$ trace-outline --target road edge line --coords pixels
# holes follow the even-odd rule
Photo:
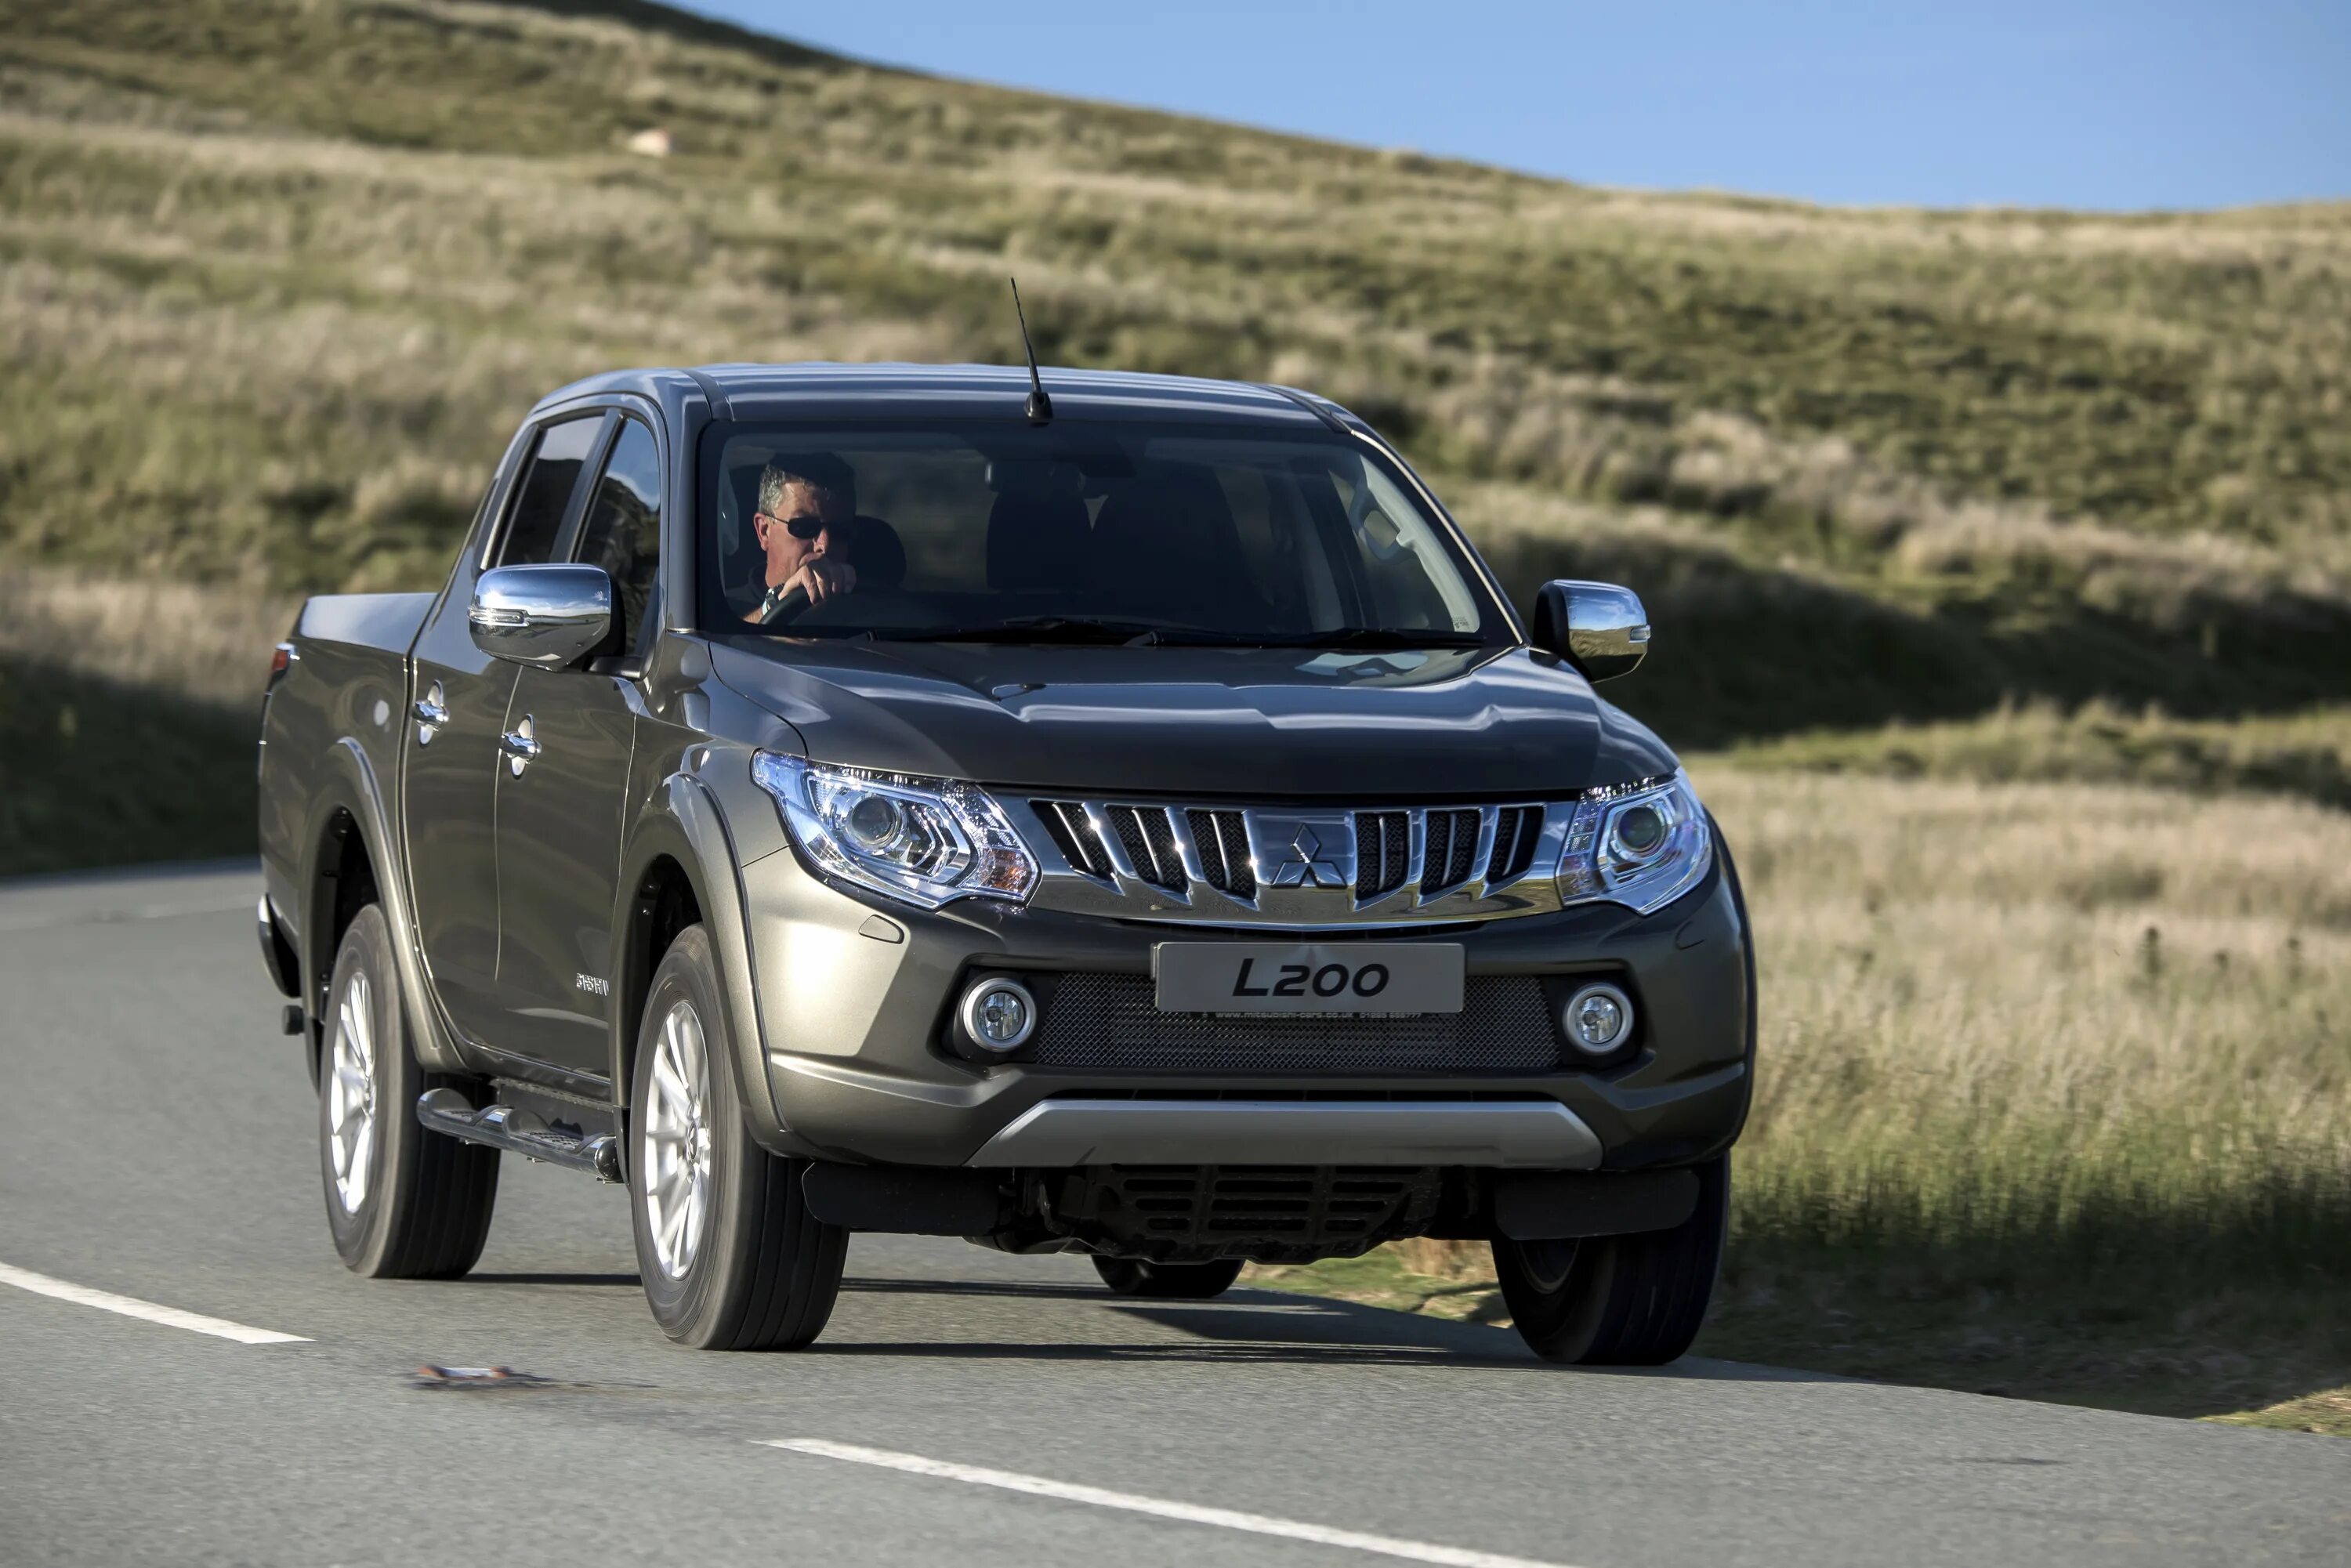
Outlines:
[[[126,1316],[246,1344],[311,1343],[307,1337],[258,1328],[72,1283],[0,1262],[0,1282],[34,1293]]]
[[[1241,1511],[1176,1501],[818,1438],[757,1439],[759,1446],[1167,1519],[1350,1549],[1448,1568],[1568,1568],[1559,1564],[1468,1549],[1400,1539]]]

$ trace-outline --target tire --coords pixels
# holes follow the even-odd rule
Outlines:
[[[497,1186],[498,1151],[429,1132],[416,1121],[414,1106],[423,1092],[461,1082],[422,1070],[413,1051],[395,967],[390,925],[378,904],[360,910],[340,940],[329,989],[327,1028],[319,1053],[319,1148],[327,1213],[337,1250],[351,1271],[371,1278],[451,1278],[463,1275],[477,1262],[489,1231]]]
[[[1243,1265],[1238,1260],[1206,1263],[1175,1264],[1095,1256],[1092,1264],[1107,1287],[1117,1295],[1153,1299],[1207,1300],[1218,1297],[1234,1284]]]
[[[1492,1249],[1501,1291],[1519,1333],[1531,1349],[1550,1361],[1592,1365],[1659,1365],[1685,1354],[1699,1330],[1719,1270],[1727,1228],[1729,1163],[1727,1155],[1694,1168],[1701,1183],[1698,1202],[1689,1219],[1671,1230],[1579,1240],[1532,1242],[1495,1241]]]
[[[849,1233],[819,1221],[807,1210],[799,1185],[804,1163],[770,1155],[749,1136],[737,1091],[715,960],[706,933],[697,925],[677,935],[650,985],[632,1074],[629,1177],[632,1222],[644,1292],[655,1321],[671,1339],[699,1349],[771,1350],[802,1347],[817,1338],[835,1304]]]

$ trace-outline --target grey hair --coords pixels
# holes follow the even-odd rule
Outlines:
[[[853,514],[856,503],[853,470],[839,457],[828,453],[778,454],[770,458],[761,475],[758,491],[758,511],[776,517],[786,488],[794,483],[839,496]]]

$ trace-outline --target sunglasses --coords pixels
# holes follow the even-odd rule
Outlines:
[[[816,516],[801,515],[788,518],[778,518],[769,514],[758,513],[772,523],[780,525],[796,539],[804,542],[813,540],[820,534],[838,526],[829,520]]]

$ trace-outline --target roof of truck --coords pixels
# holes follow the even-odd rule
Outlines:
[[[542,400],[542,407],[588,395],[632,391],[657,400],[693,385],[724,404],[719,416],[737,419],[803,418],[820,411],[850,417],[1021,418],[1029,383],[1027,369],[1014,366],[808,362],[785,364],[739,363],[613,371],[573,383]],[[1040,371],[1057,416],[1098,419],[1183,419],[1191,422],[1329,425],[1334,421],[1360,426],[1353,415],[1320,396],[1262,384],[1166,375],[1047,367]]]

